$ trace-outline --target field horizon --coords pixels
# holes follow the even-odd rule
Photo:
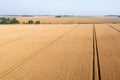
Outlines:
[[[120,80],[120,0],[1,0],[0,3],[0,80]]]

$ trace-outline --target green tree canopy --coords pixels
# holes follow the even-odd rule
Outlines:
[[[34,23],[31,19],[30,21],[29,19],[28,24],[33,24]]]
[[[0,24],[19,24],[19,22],[20,21],[16,20],[16,18],[8,18],[2,17],[4,18],[0,18]]]
[[[11,19],[10,24],[19,24],[19,22],[20,21],[16,20],[16,18],[12,18],[14,19]]]
[[[40,24],[40,21],[36,21],[36,24]]]

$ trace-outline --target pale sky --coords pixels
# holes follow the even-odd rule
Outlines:
[[[0,15],[119,15],[120,13],[120,0],[0,0]]]

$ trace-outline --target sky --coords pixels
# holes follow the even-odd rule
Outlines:
[[[120,15],[120,0],[0,0],[0,15]]]

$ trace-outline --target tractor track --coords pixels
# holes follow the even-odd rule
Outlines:
[[[95,25],[93,25],[93,67],[92,71],[93,69],[92,80],[96,80],[96,74],[98,74],[98,80],[101,80],[101,76],[100,63],[99,55],[98,48],[97,37],[96,32]],[[97,66],[95,65],[95,64],[97,58]],[[98,71],[96,71],[95,67],[97,67],[97,70]],[[97,72],[98,72],[99,73],[95,73]],[[96,59],[95,60],[95,58],[96,58]]]
[[[52,45],[54,44],[66,35],[71,32],[79,26],[75,26],[77,27],[74,27],[63,34],[53,41],[49,43],[47,44],[49,45],[47,45],[41,49],[36,50],[34,53],[27,57],[22,60],[14,65],[7,69],[3,72],[0,74],[0,79],[4,77],[6,75],[14,70],[20,66],[24,64],[34,57],[38,55],[38,54],[42,52],[48,48]]]
[[[110,25],[108,25],[109,27],[117,31],[118,32],[120,32],[120,30],[119,30],[116,28]]]
[[[43,31],[36,33],[28,35],[18,38],[8,41],[5,42],[0,44],[0,46],[3,46],[10,43],[21,40],[26,38],[31,37],[35,35],[42,34],[40,33],[46,32],[52,30],[53,30],[53,28],[51,29],[43,30]]]

